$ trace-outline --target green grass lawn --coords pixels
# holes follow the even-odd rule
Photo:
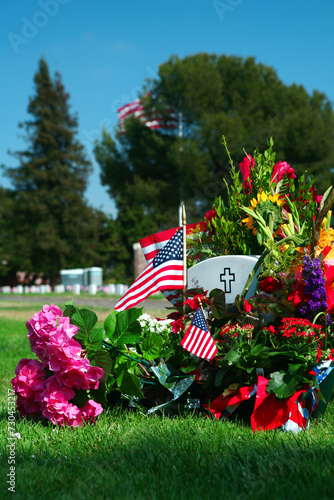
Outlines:
[[[296,435],[274,431],[253,434],[248,425],[227,421],[217,421],[201,416],[183,414],[172,418],[157,416],[146,417],[139,414],[117,410],[104,412],[95,425],[77,429],[59,428],[39,422],[22,420],[15,414],[16,432],[20,434],[15,447],[15,493],[8,491],[8,427],[7,398],[16,365],[22,357],[32,357],[24,322],[0,317],[0,415],[1,469],[0,498],[51,500],[76,499],[208,499],[219,497],[224,499],[334,499],[334,403],[330,404],[323,419],[312,421],[308,431]]]

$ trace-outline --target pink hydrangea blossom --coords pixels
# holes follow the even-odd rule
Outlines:
[[[102,413],[103,411],[103,407],[98,403],[90,399],[87,402],[81,409],[82,414],[83,418],[86,422],[90,421],[91,422],[95,422],[95,417]]]
[[[24,358],[19,363],[15,371],[16,377],[11,382],[16,395],[17,395],[17,408],[21,417],[31,414],[37,414],[41,412],[42,404],[42,396],[46,379],[45,374],[45,365],[38,361]]]
[[[83,424],[82,414],[78,407],[69,402],[69,400],[74,398],[75,394],[73,390],[59,386],[55,380],[53,380],[44,393],[43,404],[44,402],[43,416],[48,419],[53,423],[61,426],[68,425],[75,427]]]
[[[274,165],[272,173],[271,182],[272,183],[277,183],[283,179],[284,175],[286,175],[288,179],[296,178],[295,172],[293,168],[286,162],[285,161],[281,161]]]
[[[31,349],[39,358],[42,362],[48,362],[45,353],[46,346],[50,339],[50,337],[54,335],[57,330],[58,322],[59,318],[62,317],[62,311],[57,306],[51,305],[52,306],[44,305],[42,311],[34,315],[26,324],[28,331],[28,337],[31,345]]]
[[[32,414],[38,416],[42,415],[54,423],[62,426],[67,425],[74,427],[83,426],[84,422],[95,421],[95,417],[103,411],[102,406],[90,399],[83,408],[83,413],[75,404],[71,403],[76,394],[74,390],[82,390],[97,389],[104,372],[102,368],[91,366],[90,362],[83,354],[82,346],[73,339],[79,328],[71,324],[70,318],[62,316],[62,311],[52,304],[51,306],[45,305],[40,313],[36,313],[27,324],[29,338],[32,351],[37,354],[41,361],[36,360],[22,359],[15,370],[16,377],[11,381],[17,398],[17,407],[21,416]],[[54,374],[46,379],[46,372],[49,368]]]
[[[99,380],[103,375],[104,372],[102,368],[98,367],[91,366],[88,359],[81,359],[79,360],[74,360],[66,366],[64,370],[56,373],[57,379],[60,383],[68,387],[72,387],[79,390],[97,389],[99,384]]]

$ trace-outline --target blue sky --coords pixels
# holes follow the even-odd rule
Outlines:
[[[92,159],[94,168],[86,195],[89,204],[115,215],[114,205],[99,179],[99,167],[94,161],[92,153],[94,139],[99,138],[103,126],[113,133],[117,122],[117,108],[137,97],[145,78],[155,76],[159,65],[175,54],[181,58],[200,52],[232,55],[244,57],[253,56],[257,62],[272,66],[285,84],[302,84],[310,94],[315,88],[325,93],[334,102],[334,66],[332,60],[334,52],[334,3],[327,0],[198,0],[17,0],[2,5],[0,20],[1,43],[0,48],[1,77],[0,82],[0,163],[9,166],[16,166],[16,160],[7,154],[8,149],[15,152],[25,147],[17,123],[27,120],[28,97],[34,95],[33,79],[41,56],[47,60],[52,75],[59,70],[66,89],[70,94],[71,111],[77,113],[79,121],[78,139],[85,145],[88,157]],[[9,186],[8,180],[0,173],[0,185]]]

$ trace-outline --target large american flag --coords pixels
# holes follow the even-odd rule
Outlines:
[[[199,308],[196,313],[192,321],[190,326],[181,342],[182,347],[183,347],[190,352],[201,358],[211,359],[215,356],[217,352],[217,348],[211,335],[205,320],[202,310]]]
[[[155,257],[166,244],[181,227],[177,227],[156,233],[152,235],[142,238],[139,242],[147,262],[149,263],[152,262]],[[174,305],[178,305],[182,304],[182,294],[180,290],[166,290],[162,292],[164,297]],[[203,222],[186,225],[186,233],[187,235],[199,225],[202,227]]]
[[[174,129],[176,125],[176,116],[175,111],[171,108],[166,109],[164,115],[160,112],[153,108],[150,110],[148,115],[146,114],[145,109],[140,99],[136,99],[136,100],[119,108],[117,112],[118,112],[119,124],[119,132],[122,133],[125,131],[124,122],[129,116],[133,116],[137,118],[145,125],[151,129]]]
[[[184,274],[183,267],[183,229],[181,228],[166,244],[162,250],[158,253],[134,282],[129,289],[116,305],[115,309],[119,311],[133,307],[153,293],[160,290],[173,289],[183,289],[183,278]]]

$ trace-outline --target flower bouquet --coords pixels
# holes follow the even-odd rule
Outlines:
[[[255,151],[253,156],[247,155],[236,170],[231,158],[231,182],[226,188],[227,198],[218,197],[202,222],[187,237],[187,263],[189,267],[209,258],[221,255],[259,255],[258,260],[242,291],[232,303],[226,303],[225,291],[216,288],[208,292],[200,287],[183,291],[165,320],[153,320],[136,307],[118,308],[110,314],[100,328],[96,327],[97,318],[94,312],[68,304],[63,313],[54,306],[46,307],[27,324],[32,350],[40,360],[20,361],[12,383],[18,398],[18,407],[21,415],[39,415],[61,425],[80,425],[93,420],[103,407],[118,405],[135,408],[146,415],[160,410],[171,412],[181,407],[203,412],[221,419],[240,413],[245,409],[254,431],[278,428],[297,431],[307,427],[311,415],[324,398],[320,387],[333,376],[334,340],[331,316],[334,310],[333,278],[334,272],[332,243],[334,231],[330,226],[334,189],[330,188],[322,197],[317,195],[312,178],[306,175],[297,180],[293,167],[285,162],[276,162],[271,140],[268,149],[262,153]],[[252,296],[247,295],[253,277],[257,275],[257,286]]]

